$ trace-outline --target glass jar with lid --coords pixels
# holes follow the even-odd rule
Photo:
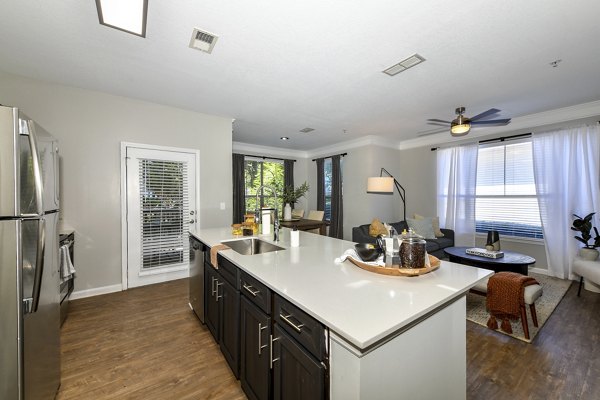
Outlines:
[[[407,232],[405,230],[400,237],[400,259],[402,268],[425,268],[426,242],[422,236],[418,235],[411,230]]]

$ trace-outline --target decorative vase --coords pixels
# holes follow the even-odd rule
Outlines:
[[[283,218],[285,220],[291,220],[292,218],[292,209],[289,203],[286,203],[284,207],[284,211]]]
[[[590,261],[595,261],[599,256],[599,251],[593,248],[584,248],[586,247],[579,249],[579,255],[583,260]]]

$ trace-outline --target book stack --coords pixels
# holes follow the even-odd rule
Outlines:
[[[464,251],[468,254],[494,259],[504,257],[504,252],[500,251],[492,251],[481,248],[469,248]]]

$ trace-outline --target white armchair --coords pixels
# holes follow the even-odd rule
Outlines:
[[[580,296],[581,290],[582,285],[585,277],[585,289],[594,292],[600,292],[600,261],[590,261],[584,260],[577,256],[573,265],[573,272],[581,277],[580,278],[578,292],[578,296]]]

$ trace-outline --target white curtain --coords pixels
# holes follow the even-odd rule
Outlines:
[[[477,169],[478,143],[467,145],[437,150],[437,202],[438,214],[441,226],[455,231],[455,246],[475,246],[475,204]]]
[[[585,126],[533,134],[533,158],[536,189],[545,243],[548,268],[551,275],[564,279],[572,279],[572,263],[580,245],[573,237],[577,233],[570,229],[574,213],[582,217],[592,212],[600,212],[600,125]],[[599,218],[595,214],[594,226],[598,226]]]

